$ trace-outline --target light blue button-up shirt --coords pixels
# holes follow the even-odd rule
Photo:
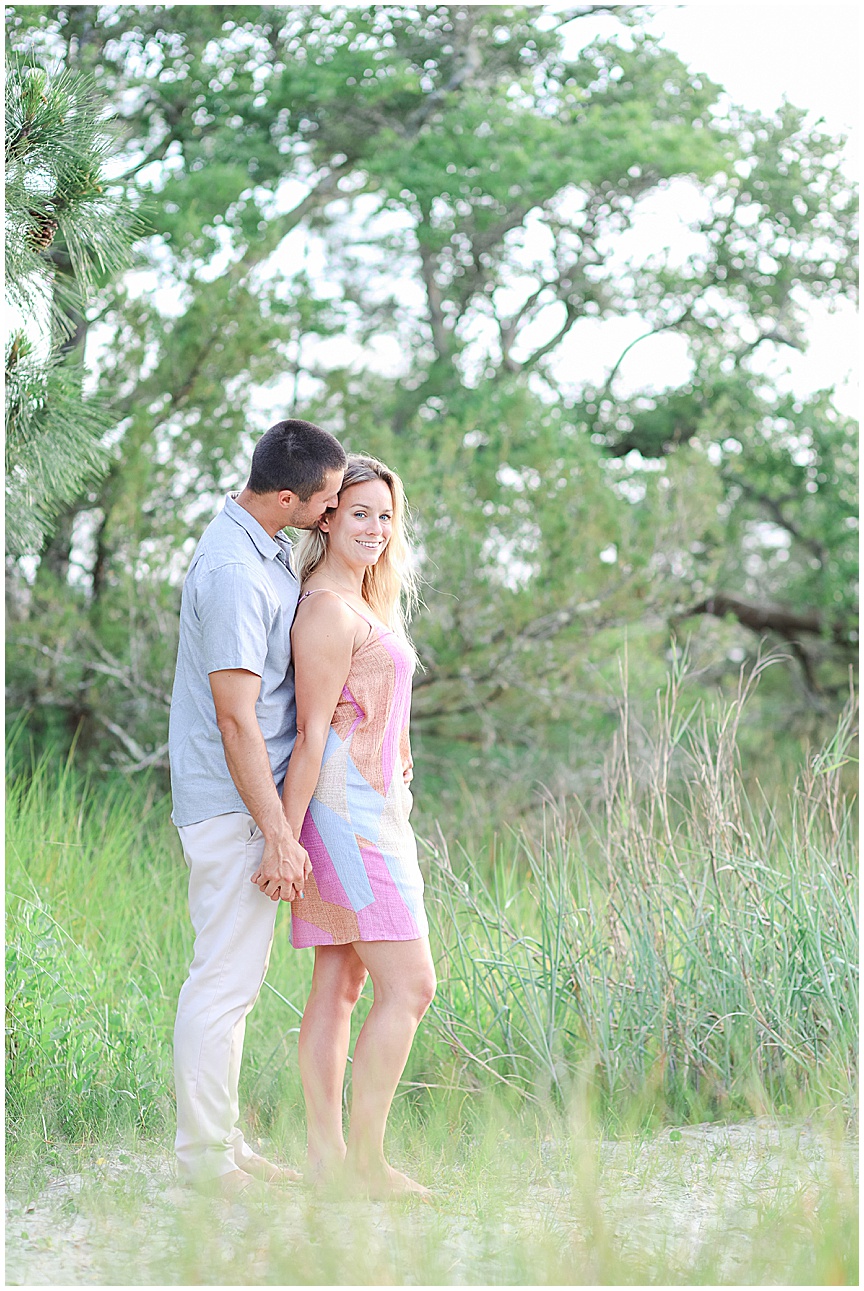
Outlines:
[[[288,761],[296,736],[296,710],[290,632],[301,588],[290,564],[291,545],[284,537],[272,537],[231,495],[199,540],[183,587],[177,664],[169,721],[169,754],[173,803],[172,820],[180,827],[233,811],[247,811],[228,770],[209,681],[209,672],[226,669],[244,669],[262,678],[255,712],[263,735],[277,789],[281,792]]]

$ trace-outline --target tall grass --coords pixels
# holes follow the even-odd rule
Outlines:
[[[97,787],[76,772],[71,760],[59,768],[44,758],[28,773],[11,779],[7,793],[7,932],[6,1063],[7,1121],[13,1138],[35,1119],[48,1139],[50,1130],[74,1139],[99,1133],[108,1122],[132,1123],[145,1131],[160,1126],[169,1112],[166,1078],[170,1068],[167,1040],[176,966],[172,960],[183,953],[174,867],[168,864],[155,816],[165,805],[150,792],[118,782]]]
[[[843,771],[853,760],[855,703],[850,700],[827,747],[810,758],[784,798],[771,802],[758,786],[747,796],[736,743],[742,715],[759,670],[742,679],[737,699],[717,714],[681,707],[682,672],[673,671],[651,728],[636,730],[624,693],[620,731],[606,769],[603,810],[588,812],[578,804],[548,804],[542,829],[495,839],[487,856],[455,855],[442,832],[431,850],[439,964],[443,980],[436,1003],[436,1026],[451,1045],[455,1070],[479,1084],[493,1079],[533,1100],[554,1093],[565,1101],[582,1082],[607,1114],[627,1125],[650,1117],[682,1121],[773,1110],[854,1110],[857,1044],[857,886],[854,865],[853,802],[843,790]]]
[[[444,1108],[462,1124],[493,1098],[546,1116],[585,1099],[609,1128],[625,1130],[659,1121],[684,1122],[767,1111],[852,1113],[855,1095],[857,935],[851,800],[843,788],[852,756],[854,704],[848,705],[828,746],[812,756],[785,794],[745,784],[738,754],[738,730],[756,675],[743,678],[737,700],[717,712],[684,706],[682,672],[674,670],[652,721],[641,726],[623,700],[620,728],[598,803],[547,802],[539,825],[500,832],[488,821],[485,845],[462,849],[428,810],[419,822],[440,991],[415,1044],[399,1097],[409,1121]],[[7,1092],[10,1147],[84,1139],[127,1128],[158,1139],[172,1124],[170,1041],[176,997],[191,955],[183,863],[165,798],[153,785],[96,782],[70,762],[60,769],[46,760],[11,777],[7,808]],[[291,951],[282,917],[265,990],[247,1030],[244,1103],[255,1130],[279,1135],[299,1151],[301,1097],[296,1067],[296,1031],[311,972],[311,957]]]

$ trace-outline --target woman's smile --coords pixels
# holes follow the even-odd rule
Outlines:
[[[376,563],[389,542],[392,533],[393,501],[389,488],[382,480],[376,479],[347,486],[340,495],[338,507],[328,513],[321,527],[328,533],[330,560],[338,556],[352,564],[352,556],[366,566]]]

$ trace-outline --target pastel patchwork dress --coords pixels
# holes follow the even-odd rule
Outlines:
[[[402,776],[410,760],[409,728],[413,659],[396,634],[350,606],[370,625],[370,635],[353,653],[349,674],[332,719],[319,778],[299,838],[309,854],[313,870],[302,901],[292,902],[292,943],[296,948],[366,941],[414,940],[429,933],[415,839],[408,819],[413,797]]]

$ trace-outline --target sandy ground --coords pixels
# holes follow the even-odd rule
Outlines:
[[[711,1124],[664,1133],[652,1139],[585,1144],[579,1176],[556,1174],[555,1144],[545,1145],[548,1162],[494,1208],[499,1248],[529,1232],[584,1241],[587,1253],[599,1227],[620,1255],[631,1253],[651,1266],[687,1269],[709,1241],[716,1252],[715,1281],[747,1284],[748,1229],[767,1205],[780,1210],[794,1201],[805,1215],[816,1213],[825,1190],[839,1170],[847,1181],[853,1176],[857,1145],[847,1139],[840,1145],[806,1125],[780,1127],[768,1119],[733,1125]],[[111,1149],[74,1174],[55,1176],[38,1194],[7,1197],[6,1285],[51,1286],[217,1283],[205,1280],[206,1262],[189,1255],[189,1231],[199,1219],[201,1201],[176,1185],[170,1160],[164,1157]],[[506,1268],[496,1267],[495,1244],[489,1240],[490,1217],[445,1195],[440,1206],[406,1209],[378,1203],[315,1203],[316,1223],[324,1216],[335,1245],[363,1227],[383,1266],[398,1270],[397,1247],[404,1266],[406,1244],[433,1241],[453,1284],[508,1282]],[[259,1239],[262,1207],[218,1204],[221,1219],[211,1243],[219,1244],[226,1273],[219,1281],[256,1285],[276,1282],[272,1243]],[[277,1189],[272,1205],[280,1233],[308,1234],[311,1195],[303,1188]],[[230,1263],[241,1247],[246,1252],[240,1275]],[[489,1258],[478,1264],[478,1240],[482,1237]],[[325,1282],[325,1274],[315,1277],[312,1264],[308,1281]],[[303,1281],[300,1265],[293,1280]]]

